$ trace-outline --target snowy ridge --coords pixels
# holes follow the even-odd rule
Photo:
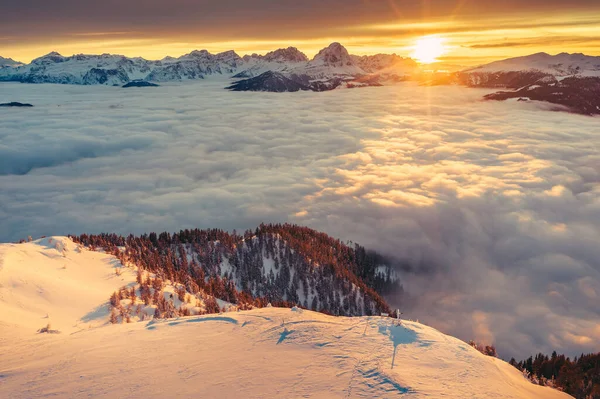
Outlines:
[[[536,71],[557,77],[576,76],[600,76],[600,56],[589,56],[579,53],[562,53],[555,55],[551,55],[542,52],[526,56],[513,58],[494,62],[475,68],[463,71],[467,73],[493,73],[523,71]]]
[[[5,58],[0,56],[0,68],[9,67],[15,67],[23,65],[23,64],[10,58]]]

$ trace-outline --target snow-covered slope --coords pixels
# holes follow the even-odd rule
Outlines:
[[[17,331],[28,335],[50,324],[52,330],[68,334],[78,331],[107,324],[112,308],[108,300],[112,293],[127,289],[127,293],[123,300],[124,316],[131,315],[131,321],[138,321],[155,313],[155,303],[145,306],[140,298],[140,290],[136,284],[138,269],[133,265],[124,266],[120,260],[101,251],[92,251],[66,237],[48,237],[27,243],[0,245],[0,331]],[[173,304],[173,309],[179,309],[183,305],[193,314],[204,311],[204,301],[186,291],[186,302],[179,301],[176,296],[177,289],[168,281],[164,281],[159,293],[168,298]],[[136,299],[130,307],[129,289],[135,288]],[[140,276],[144,279],[155,275],[140,271]],[[221,301],[217,305],[228,307],[228,303]],[[139,312],[135,313],[138,304]]]
[[[23,65],[23,64],[10,58],[5,58],[1,56],[0,57],[0,68],[7,67],[14,67],[18,66]]]
[[[135,277],[126,271],[118,277],[113,271],[119,260],[104,254],[85,250],[61,236],[23,244],[0,244],[0,387],[3,397],[18,398],[60,397],[131,398],[193,397],[214,398],[303,398],[394,398],[399,397],[428,398],[568,398],[565,394],[530,383],[515,369],[503,361],[483,355],[465,343],[419,323],[372,316],[351,318],[329,316],[309,311],[273,308],[116,325],[101,323],[106,314],[101,312],[111,291]],[[35,334],[37,327],[46,324],[46,312],[62,334]]]
[[[464,72],[493,73],[523,71],[536,71],[557,77],[576,76],[600,76],[600,56],[589,56],[579,53],[562,53],[555,55],[551,55],[542,52],[526,56],[507,59],[490,63],[476,68],[470,69]]]
[[[99,252],[90,251],[75,243],[66,237],[48,237],[29,243],[0,245],[0,333],[4,337],[6,331],[16,330],[28,336],[50,323],[52,328],[68,334],[92,326],[105,324],[109,313],[108,308],[100,306],[106,304],[111,293],[122,286],[135,282],[135,273],[129,269],[124,269],[118,276],[115,271],[121,264],[115,257]]]

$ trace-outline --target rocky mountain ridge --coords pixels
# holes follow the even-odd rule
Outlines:
[[[600,78],[600,57],[563,53],[552,55],[541,53],[502,60],[456,72],[430,72],[413,60],[393,54],[382,54],[361,56],[351,55],[341,43],[334,42],[310,59],[295,47],[279,49],[263,55],[254,54],[241,57],[234,51],[212,54],[206,50],[194,51],[179,57],[166,57],[161,60],[151,61],[138,57],[131,58],[112,54],[90,55],[79,54],[68,57],[53,52],[33,60],[30,64],[25,65],[0,57],[0,81],[13,81],[25,83],[49,83],[122,86],[135,81],[160,82],[177,82],[203,79],[216,76],[234,80],[226,88],[235,91],[268,91],[272,92],[325,91],[336,89],[386,85],[409,80],[425,84],[455,84],[470,87],[512,90],[486,96],[486,99],[501,100],[517,97],[563,105],[572,112],[589,115],[600,114],[600,93],[597,89]]]

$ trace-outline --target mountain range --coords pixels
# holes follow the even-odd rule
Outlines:
[[[543,53],[497,61],[484,65],[455,72],[428,72],[414,60],[393,54],[362,56],[351,55],[340,43],[332,43],[310,59],[295,47],[280,49],[262,55],[254,54],[241,57],[233,50],[211,55],[207,50],[195,51],[177,58],[169,57],[154,61],[109,54],[95,55],[80,54],[66,57],[54,52],[33,60],[29,65],[0,57],[0,80],[27,83],[49,83],[120,86],[133,81],[169,82],[204,79],[217,76],[232,80],[226,88],[236,91],[262,91],[283,92],[305,90],[319,91],[370,86],[380,86],[410,80],[425,84],[455,84],[471,87],[511,90],[487,95],[486,100],[501,100],[512,98],[545,101],[565,106],[570,111],[589,115],[600,114],[600,57],[565,53],[554,55]]]
[[[25,65],[9,60],[4,61],[5,68],[0,69],[0,81],[14,81],[26,83],[54,83],[92,85],[96,84],[111,85],[121,85],[134,80],[144,80],[158,82],[177,81],[201,79],[211,76],[221,76],[237,78],[252,78],[268,71],[281,73],[287,76],[312,80],[326,80],[339,77],[346,81],[374,73],[382,75],[411,75],[419,67],[415,61],[395,55],[353,56],[339,43],[334,43],[322,50],[311,60],[295,47],[277,50],[264,55],[251,54],[241,57],[233,51],[212,54],[205,50],[195,51],[177,58],[167,56],[161,60],[151,61],[139,57],[131,58],[119,55],[104,54],[100,55],[87,55],[81,54],[65,57],[55,51],[35,59],[29,64]]]

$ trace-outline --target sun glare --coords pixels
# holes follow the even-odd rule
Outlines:
[[[426,64],[432,63],[438,61],[438,57],[446,53],[447,49],[445,45],[445,39],[437,36],[425,36],[427,37],[422,37],[416,40],[411,57],[417,60],[419,63]]]

